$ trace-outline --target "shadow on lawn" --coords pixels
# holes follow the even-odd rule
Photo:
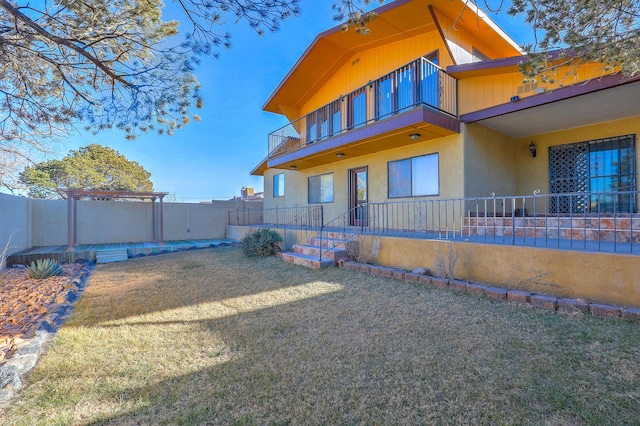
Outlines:
[[[182,308],[211,304],[215,304],[239,311],[243,310],[242,303],[260,303],[256,298],[264,297],[275,299],[272,303],[278,304],[278,298],[290,297],[282,294],[284,288],[288,294],[292,287],[303,286],[327,277],[327,271],[313,271],[284,264],[277,258],[246,259],[238,248],[219,248],[129,260],[125,262],[98,266],[89,280],[85,292],[76,305],[74,314],[66,326],[92,326],[155,314],[171,313]]]
[[[465,295],[334,269],[315,271],[283,264],[277,259],[245,259],[237,249],[218,249],[146,259],[98,268],[67,326],[78,326],[59,336],[60,344],[46,357],[51,369],[42,371],[26,404],[33,404],[32,414],[46,411],[52,388],[60,401],[56,409],[76,422],[95,424],[358,424],[634,424],[640,414],[637,391],[640,387],[639,329],[635,324],[584,317],[563,317]],[[65,348],[64,340],[76,344],[75,348]],[[75,389],[74,380],[86,388]]]
[[[212,320],[201,320],[201,327],[211,333],[219,334],[231,351],[222,353],[224,360],[219,364],[122,392],[113,399],[135,401],[141,406],[118,415],[97,420],[89,424],[350,424],[419,424],[428,420],[468,423],[473,419],[503,418],[495,409],[495,405],[482,398],[486,391],[483,378],[460,366],[466,352],[454,345],[438,354],[425,343],[444,333],[452,324],[438,320],[429,326],[419,288],[408,286],[397,292],[380,281],[371,285],[362,281],[355,287],[345,286],[344,290]],[[525,418],[518,396],[514,395],[510,409],[513,414]],[[450,330],[449,335],[456,341],[465,333],[461,330]]]
[[[639,332],[626,323],[593,321],[595,331],[571,333],[579,319],[543,316],[543,321],[534,321],[541,314],[485,301],[468,304],[465,297],[377,279],[354,282],[337,292],[200,323],[208,333],[219,333],[230,349],[221,363],[120,393],[116,399],[139,401],[141,407],[90,424],[510,424],[533,423],[575,424],[634,423],[640,411],[638,400],[630,398],[638,389],[637,363],[627,364],[635,357],[631,339],[623,344],[615,336]],[[628,352],[615,368],[610,355],[616,351]],[[511,316],[515,320],[505,327],[503,321]]]

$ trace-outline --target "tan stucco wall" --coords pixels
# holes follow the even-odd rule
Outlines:
[[[465,197],[488,197],[492,192],[499,196],[512,195],[516,194],[517,187],[515,178],[517,173],[515,151],[516,145],[513,139],[484,126],[476,124],[462,125],[462,132],[464,136],[464,148]]]
[[[8,254],[22,250],[30,246],[31,238],[31,225],[31,207],[28,198],[19,197],[6,194],[0,194],[0,253],[9,245]],[[1,270],[3,265],[0,265]]]
[[[11,242],[13,252],[35,246],[66,245],[68,237],[67,200],[37,200],[0,194],[0,244],[4,247],[12,231],[16,230]],[[152,241],[152,206],[150,202],[92,201],[78,201],[78,228],[77,243],[84,244],[147,241]],[[262,202],[244,202],[240,199],[230,201],[215,201],[210,204],[164,203],[164,240],[224,238],[230,211],[246,208],[262,209]]]
[[[516,145],[515,149],[517,193],[531,195],[536,188],[544,194],[549,192],[548,171],[548,150],[550,146],[581,142],[636,133],[636,143],[640,142],[640,116],[627,119],[612,121],[595,125],[571,129],[524,138],[515,141]],[[537,156],[533,159],[528,150],[529,143],[533,140],[537,148]],[[635,163],[640,164],[640,150],[637,146],[636,153],[638,157]]]
[[[512,246],[506,246],[466,243],[449,243],[433,240],[419,240],[384,237],[380,237],[380,247],[378,256],[371,263],[411,270],[418,267],[433,269],[437,255],[435,247],[439,247],[442,253],[448,253],[447,244],[453,244],[454,250],[460,255],[455,268],[455,278],[499,286],[511,289],[518,289],[561,297],[584,298],[594,301],[624,306],[640,307],[640,276],[637,272],[640,268],[640,257],[632,255],[582,252]]]
[[[259,209],[263,207],[261,202],[242,203],[241,201],[216,201],[212,204],[196,204],[174,203],[166,203],[164,216],[165,222],[164,236],[166,240],[225,238],[225,226],[228,222],[228,212],[237,208],[241,208]]]
[[[348,209],[348,170],[363,166],[368,166],[368,202],[415,200],[413,199],[440,199],[455,198],[463,196],[464,174],[462,169],[463,141],[462,135],[454,135],[446,137],[387,150],[377,153],[351,158],[347,158],[327,165],[296,171],[285,171],[285,197],[273,197],[273,175],[284,172],[277,169],[269,169],[264,173],[265,208],[303,206],[308,205],[308,177],[333,172],[334,186],[334,203],[323,203],[325,223],[336,217],[345,213]],[[396,198],[389,199],[387,194],[388,162],[433,153],[439,153],[439,175],[440,195],[432,197]]]

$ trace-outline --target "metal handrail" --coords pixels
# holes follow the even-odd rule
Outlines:
[[[248,226],[252,225],[269,226],[294,230],[309,230],[318,229],[321,225],[323,221],[323,205],[310,205],[299,207],[279,207],[264,209],[236,209],[228,212],[228,221],[229,225],[233,225]],[[288,245],[287,242],[287,232],[284,232],[283,243],[285,249]]]
[[[260,208],[246,209],[237,209],[228,211],[228,223],[231,225],[240,225],[244,226],[251,225],[299,226],[300,227],[316,227],[320,226],[322,214],[322,205],[308,205],[310,206],[286,207],[279,207],[264,209]]]
[[[360,234],[409,238],[436,239],[506,245],[518,245],[578,250],[631,253],[640,253],[640,216],[637,212],[640,201],[640,191],[584,192],[553,194],[541,194],[537,191],[532,195],[441,199],[437,200],[415,199],[394,201],[372,202],[355,207],[325,223],[321,206],[313,206],[319,209],[321,219],[303,230],[302,235],[298,234],[296,243],[319,231],[321,259],[335,242],[323,248],[323,239],[330,238],[343,240],[337,246],[345,246]],[[358,226],[353,226],[352,217],[359,220]]]
[[[336,217],[322,226],[320,229],[319,237],[320,241],[319,260],[322,262],[323,254],[334,248],[342,246],[346,249],[349,243],[353,241],[357,236],[363,232],[364,228],[364,222],[360,225],[352,225],[352,220],[358,217],[364,210],[366,204],[361,204]],[[330,244],[328,242],[326,250],[323,249],[322,241],[323,239],[323,233],[329,230],[332,232],[342,234],[337,245],[335,236],[332,238],[334,243]],[[329,239],[328,234],[326,239]]]

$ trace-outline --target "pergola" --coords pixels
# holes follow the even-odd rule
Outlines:
[[[84,198],[121,199],[137,199],[144,200],[148,199],[152,201],[152,234],[153,242],[158,242],[160,246],[164,245],[163,236],[163,197],[169,193],[163,192],[148,192],[126,191],[92,190],[71,189],[64,191],[67,197],[68,215],[68,246],[67,251],[73,251],[77,243],[77,201]],[[159,200],[159,242],[156,234],[156,200]]]

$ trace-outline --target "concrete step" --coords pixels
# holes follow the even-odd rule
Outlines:
[[[333,260],[327,259],[323,259],[321,262],[318,257],[311,256],[298,253],[286,252],[281,254],[282,260],[288,263],[308,267],[306,268],[317,269],[333,265]]]
[[[343,248],[336,247],[332,248],[324,247],[322,249],[322,255],[323,259],[329,259],[334,261],[334,264],[341,259],[346,259],[347,255],[347,250]],[[321,249],[319,246],[310,245],[306,244],[297,244],[292,247],[294,253],[298,254],[302,254],[319,258]]]
[[[127,248],[122,248],[124,249],[120,249],[100,250],[96,251],[96,263],[108,263],[115,262],[124,261],[128,260]]]
[[[332,248],[337,247],[346,249],[349,244],[357,244],[357,241],[346,241],[342,238],[311,237],[307,237],[307,245],[327,247]]]

